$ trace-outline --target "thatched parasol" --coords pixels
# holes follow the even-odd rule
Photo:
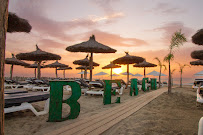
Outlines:
[[[77,67],[75,68],[81,70],[82,73],[82,70],[90,70],[90,66],[79,66],[81,67]],[[83,74],[81,74],[81,78],[83,78]],[[94,69],[94,68],[95,67],[91,68]]]
[[[112,62],[115,64],[124,64],[125,65],[126,63],[127,67],[127,83],[126,88],[128,86],[129,82],[129,64],[139,63],[144,61],[145,59],[141,57],[136,56],[132,56],[127,53],[129,52],[125,52],[126,54],[126,55],[117,59]]]
[[[203,60],[203,50],[196,50],[198,51],[194,51],[191,53],[191,57],[194,59],[198,59]]]
[[[55,72],[56,70],[55,74],[56,72],[56,79],[58,77],[57,72],[57,68],[60,67],[60,68],[64,67],[68,67],[69,66],[58,62],[58,59],[57,61],[48,65],[43,66],[45,67],[54,68],[56,68]]]
[[[16,65],[27,66],[31,65],[15,58],[14,54],[12,54],[12,58],[6,58],[5,61],[6,64],[10,64],[11,65],[10,72],[10,78],[12,81],[13,70],[13,66]]]
[[[85,70],[86,67],[88,71],[89,69],[90,71],[90,67],[89,66],[85,67],[87,66],[79,66],[81,67],[76,67],[76,69]],[[94,69],[94,68],[95,67],[91,68]]]
[[[156,67],[158,65],[150,63],[145,61],[142,62],[134,65],[132,66],[135,67],[139,67],[144,68],[144,77],[146,77],[145,72],[145,68],[148,67]]]
[[[191,61],[190,64],[193,65],[198,65],[196,66],[200,65],[203,65],[203,60],[198,60],[196,61]]]
[[[74,61],[73,64],[81,65],[86,67],[90,65],[90,60],[88,58],[88,54],[85,59],[77,60]],[[86,75],[87,70],[85,67],[85,71],[84,78],[87,79],[87,73]],[[93,66],[99,66],[99,64],[94,62],[93,61]]]
[[[93,34],[88,41],[84,42],[74,45],[67,47],[66,50],[72,52],[89,52],[91,53],[90,62],[90,81],[92,81],[92,75],[93,59],[93,53],[115,53],[116,51],[116,50],[109,47],[100,43],[99,43],[95,40],[95,36]]]
[[[197,33],[192,36],[192,42],[198,45],[203,45],[203,29],[201,29],[197,31]]]
[[[60,56],[55,54],[43,51],[36,45],[36,51],[31,52],[27,53],[21,53],[16,55],[17,58],[21,60],[36,61],[38,62],[38,77],[36,78],[40,79],[41,76],[40,69],[41,62],[45,60],[60,60],[61,58]]]
[[[111,79],[112,81],[112,68],[120,68],[121,66],[113,64],[114,63],[110,62],[111,63],[101,68],[104,69],[111,69],[110,73]]]
[[[72,70],[72,67],[63,67],[56,69],[59,70],[63,70],[63,75],[65,79],[65,70]]]
[[[77,60],[74,61],[73,64],[85,66],[89,66],[90,62],[89,58],[88,60],[88,54],[85,59]],[[99,64],[94,62],[93,61],[93,66],[99,66]]]
[[[30,32],[32,28],[28,21],[17,16],[16,14],[9,12],[8,19],[8,27],[7,32],[11,32],[9,33],[16,32],[24,32],[28,33]]]
[[[36,74],[36,70],[38,66],[37,62],[35,62],[35,63],[28,66],[25,66],[25,68],[34,68],[35,69],[34,71],[35,79],[37,77]],[[42,68],[43,68],[43,66],[39,67]]]

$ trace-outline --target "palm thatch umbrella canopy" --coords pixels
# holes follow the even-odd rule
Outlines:
[[[127,53],[129,52],[124,52],[127,54],[125,56],[118,58],[112,62],[115,64],[124,64],[125,65],[126,63],[127,67],[127,83],[126,88],[128,86],[129,82],[129,64],[139,63],[144,61],[145,59],[141,57],[136,56],[132,56]]]
[[[56,69],[59,70],[63,70],[63,75],[65,79],[65,70],[72,70],[72,67],[63,67]]]
[[[7,32],[11,32],[9,33],[16,32],[24,32],[28,33],[30,32],[32,28],[28,21],[24,19],[17,16],[16,14],[9,12],[8,19],[8,25]]]
[[[85,59],[77,60],[74,61],[73,64],[85,66],[89,66],[90,62],[89,58],[88,60],[88,54]],[[95,62],[93,62],[93,66],[99,66],[99,64]]]
[[[194,51],[191,53],[191,57],[194,59],[198,59],[203,60],[203,50],[196,50],[198,51]]]
[[[90,71],[90,67],[89,66],[85,67],[87,66],[79,66],[81,67],[77,67],[75,68],[81,70],[85,70],[86,67],[88,71],[89,69]],[[95,67],[91,68],[94,69],[94,68]]]
[[[10,64],[11,65],[10,72],[10,79],[12,79],[13,73],[13,66],[16,65],[27,66],[31,65],[29,64],[17,59],[18,58],[15,58],[14,54],[12,54],[12,58],[6,58],[5,61],[6,64]]]
[[[192,42],[198,45],[203,45],[203,29],[199,29],[201,30],[198,30],[198,32],[192,36]]]
[[[86,66],[86,67],[90,65],[90,60],[88,58],[88,54],[85,59],[80,60],[76,60],[72,63],[75,64],[85,66]],[[85,72],[84,76],[85,80],[87,77],[87,73],[86,75],[87,70],[85,67]],[[99,66],[99,64],[94,62],[93,61],[93,66]]]
[[[113,64],[114,63],[110,62],[111,63],[101,68],[104,69],[111,69],[110,73],[111,79],[112,81],[112,68],[120,68],[121,66]]]
[[[90,70],[90,66],[79,66],[81,67],[77,67],[75,68],[81,70],[82,73],[82,70]],[[81,74],[81,78],[83,78],[83,74]],[[91,68],[94,69],[94,68],[95,67]]]
[[[193,65],[198,65],[196,66],[200,65],[203,65],[203,60],[198,60],[196,61],[191,61],[190,64]]]
[[[56,68],[55,72],[56,74],[56,79],[58,77],[57,72],[57,68],[60,67],[60,68],[64,67],[68,67],[68,65],[64,64],[58,62],[58,59],[57,61],[48,65],[43,66],[45,67],[54,68]]]
[[[36,45],[36,51],[25,53],[21,53],[16,55],[17,58],[21,60],[35,61],[38,62],[38,74],[37,78],[40,79],[41,75],[40,69],[41,65],[40,67],[42,61],[47,60],[60,60],[61,58],[60,56],[55,54],[43,51]]]
[[[74,45],[67,47],[66,50],[72,52],[85,52],[89,53],[87,52],[91,53],[90,60],[90,81],[92,81],[92,75],[93,59],[93,53],[115,53],[116,51],[116,50],[109,47],[100,43],[95,40],[95,36],[93,34],[88,41],[84,42]]]
[[[133,67],[137,67],[144,68],[144,77],[146,77],[145,72],[146,74],[145,68],[148,67],[156,67],[158,65],[144,61],[143,62],[133,65]]]
[[[35,63],[28,66],[25,66],[25,68],[34,68],[35,69],[34,71],[35,79],[37,77],[36,70],[38,67],[38,65],[36,61]],[[44,68],[42,65],[40,68]]]

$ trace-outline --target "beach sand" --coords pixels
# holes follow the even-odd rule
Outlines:
[[[196,105],[196,91],[195,91],[188,87],[184,86],[184,88],[176,88],[172,90],[173,94],[169,95],[165,93],[157,98],[141,109],[137,112],[123,120],[109,129],[106,132],[102,133],[106,135],[113,134],[115,135],[120,134],[147,134],[151,135],[156,134],[187,134],[191,135],[197,133],[197,127],[199,119],[202,117],[203,111],[203,106],[197,108]],[[80,99],[78,100],[81,106],[81,110],[80,114],[78,118],[73,120],[68,120],[61,122],[47,122],[49,114],[37,117],[30,111],[23,111],[7,114],[5,116],[5,134],[25,135],[38,134],[44,134],[60,128],[67,125],[80,120],[101,112],[105,110],[119,105],[120,104],[103,105],[103,98],[100,96],[86,96],[82,95]],[[129,100],[136,97],[132,96],[133,97],[129,96],[129,90],[125,90],[125,91],[121,98],[121,103]],[[44,102],[33,103],[34,106],[40,110],[43,108]],[[67,114],[69,110],[69,106],[64,104],[63,108],[63,113]],[[112,96],[112,102],[116,101],[116,96]],[[143,91],[139,91],[139,96],[145,94]]]
[[[62,127],[72,123],[88,117],[101,112],[102,111],[106,111],[104,110],[120,105],[115,103],[110,105],[103,105],[103,97],[101,96],[92,96],[90,95],[86,96],[82,95],[78,101],[80,104],[80,114],[78,118],[73,120],[68,120],[61,122],[47,122],[48,118],[48,114],[41,116],[36,116],[29,110],[22,111],[6,114],[5,115],[5,134],[6,134],[13,135],[11,134],[20,135],[25,135],[40,134],[44,134]],[[124,90],[124,93],[121,98],[121,103],[123,103],[130,99],[135,98],[130,96],[129,95],[129,88],[128,90]],[[41,100],[41,102],[32,103],[33,106],[38,110],[42,110],[44,106],[45,102]],[[64,115],[69,113],[70,108],[67,104],[63,104],[63,113]],[[112,96],[112,103],[116,101],[117,96]],[[139,96],[146,93],[143,92],[143,91],[139,91]],[[64,96],[68,96],[70,95],[66,95]]]
[[[193,135],[197,134],[198,130],[198,124],[199,120],[203,115],[203,105],[198,108],[197,106],[196,108],[196,90],[192,90],[190,86],[186,87],[185,85],[184,88],[176,88],[171,91],[174,92],[170,95],[169,96],[166,92],[135,113],[124,120],[118,123],[102,134],[105,135],[119,135],[117,134],[125,135],[123,134],[132,135]]]

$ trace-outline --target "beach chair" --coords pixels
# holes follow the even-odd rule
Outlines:
[[[33,89],[31,90],[37,91],[35,90],[39,90],[45,92],[49,92],[50,91],[50,87],[48,86],[35,86],[31,88]]]
[[[200,89],[201,90],[197,89],[197,94],[196,105],[198,108],[199,104],[203,103],[203,98],[201,94],[202,94],[202,90]]]
[[[104,91],[102,90],[97,91],[93,90],[89,90],[87,91],[86,91],[85,95],[89,94],[92,95],[102,95],[103,97]]]
[[[33,92],[29,93],[25,93],[11,94],[5,94],[5,102],[4,113],[16,112],[17,111],[25,110],[29,109],[30,110],[37,116],[47,114],[49,110],[49,93],[39,92]],[[45,106],[43,111],[37,112],[35,108],[30,103],[41,101],[43,101],[46,100]]]
[[[11,94],[24,93],[28,93],[28,91],[27,90],[17,89],[5,89],[4,92],[4,94]]]

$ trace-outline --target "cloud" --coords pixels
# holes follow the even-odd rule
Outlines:
[[[179,8],[181,7],[174,6],[168,3],[159,3],[155,6],[157,7],[155,7],[150,10],[147,11],[152,12],[156,12],[157,13],[158,12],[164,14],[171,14],[171,15],[184,13],[187,11],[184,9]]]
[[[194,30],[193,29],[186,26],[181,22],[169,22],[171,23],[166,23],[162,26],[154,29],[156,31],[162,31],[164,32],[163,37],[164,42],[168,42],[166,43],[170,42],[172,35],[177,31],[181,29],[182,33],[184,33],[184,34],[189,42],[191,39],[191,34],[195,33],[194,32]]]
[[[103,16],[96,16],[94,15],[88,16],[84,18],[76,18],[72,20],[61,22],[55,20],[49,19],[46,13],[46,8],[48,8],[47,1],[38,1],[34,2],[30,0],[29,0],[21,2],[21,1],[16,2],[15,5],[11,5],[11,9],[15,11],[20,16],[28,20],[29,22],[32,26],[32,33],[33,31],[36,33],[40,36],[45,37],[50,37],[57,38],[64,41],[70,41],[68,42],[74,41],[74,36],[71,35],[70,32],[78,28],[87,29],[93,29],[103,25],[115,22],[117,19],[121,18],[125,15],[124,14],[120,12],[114,12],[107,14]],[[106,1],[105,1],[105,3],[110,3]]]
[[[92,30],[94,31],[90,31],[83,34],[81,35],[85,35],[80,39],[83,41],[84,41],[88,40],[91,35],[94,34],[96,38],[97,41],[103,44],[111,46],[124,47],[133,47],[138,46],[147,45],[149,44],[145,41],[141,39],[135,38],[131,38],[123,37],[118,34],[115,34],[102,31],[98,30]]]
[[[114,13],[115,11],[113,8],[112,4],[116,4],[114,3],[119,1],[121,0],[91,0],[91,2],[98,6],[100,8],[106,13],[109,14],[110,13]]]
[[[67,46],[65,44],[61,43],[58,42],[51,39],[41,39],[39,42],[40,46],[44,48],[64,48]]]

